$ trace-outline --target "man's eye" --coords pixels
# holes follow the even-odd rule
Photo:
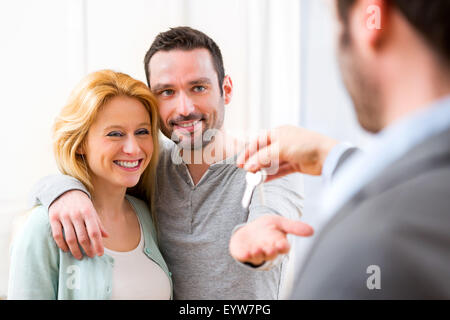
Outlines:
[[[174,90],[170,89],[165,89],[167,90],[164,90],[160,92],[159,91],[159,95],[164,96],[170,96],[174,94]]]
[[[112,137],[122,137],[123,135],[124,134],[118,131],[114,131],[109,133],[108,132],[107,136]]]
[[[202,86],[195,86],[193,89],[194,92],[202,92],[206,90],[206,87]]]
[[[148,135],[149,133],[150,132],[146,129],[141,129],[137,130],[135,134],[140,135]]]

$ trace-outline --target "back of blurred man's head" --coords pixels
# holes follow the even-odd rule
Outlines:
[[[377,132],[412,111],[420,108],[439,97],[449,93],[450,83],[450,0],[336,0],[336,6],[340,27],[338,43],[338,57],[343,79],[353,101],[359,121],[363,128],[371,132]]]

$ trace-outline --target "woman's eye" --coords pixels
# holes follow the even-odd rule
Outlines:
[[[136,134],[139,135],[145,135],[149,134],[149,131],[146,129],[140,129],[136,131]]]
[[[115,131],[108,133],[107,136],[112,137],[122,137],[123,135],[122,133],[117,131]]]

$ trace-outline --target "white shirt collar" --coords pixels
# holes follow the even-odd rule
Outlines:
[[[374,139],[369,145],[366,151],[358,154],[347,161],[337,173],[329,187],[325,191],[322,204],[322,211],[326,216],[330,216],[336,212],[354,195],[364,186],[379,174],[381,171],[400,158],[408,151],[426,139],[450,128],[450,95],[434,102],[427,108],[413,113],[385,129],[374,137]]]

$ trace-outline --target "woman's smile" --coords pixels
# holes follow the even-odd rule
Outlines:
[[[117,165],[120,168],[126,171],[131,172],[138,171],[142,163],[143,159],[141,158],[142,159],[134,160],[114,160],[113,163]]]

